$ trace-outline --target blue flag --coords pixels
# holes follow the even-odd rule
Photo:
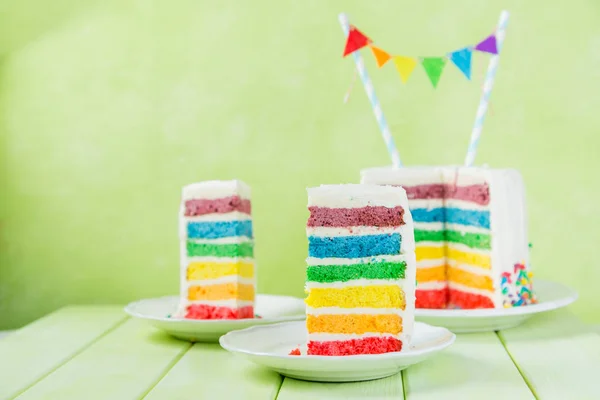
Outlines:
[[[449,55],[450,60],[455,64],[466,77],[470,80],[471,76],[471,61],[472,49],[468,48],[464,48],[453,52]]]

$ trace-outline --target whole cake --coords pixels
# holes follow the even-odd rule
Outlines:
[[[406,191],[415,226],[417,269],[416,307],[421,308],[495,308],[519,306],[535,302],[529,265],[529,247],[527,235],[525,192],[523,181],[518,171],[511,169],[504,169],[453,167],[433,167],[376,168],[363,170],[361,182],[370,184],[391,185],[401,185]]]
[[[177,316],[192,319],[237,319],[254,317],[255,282],[255,267],[253,255],[253,234],[251,214],[250,188],[240,180],[230,181],[207,181],[188,185],[183,188],[179,217],[181,253],[180,278],[180,305]]]
[[[308,249],[306,279],[307,329],[308,333],[307,354],[332,356],[382,353],[400,351],[407,346],[412,334],[414,318],[416,265],[412,219],[405,191],[401,188],[372,185],[348,184],[344,185],[325,185],[308,189],[308,208],[311,213],[307,223]]]

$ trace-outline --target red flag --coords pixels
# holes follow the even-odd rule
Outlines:
[[[353,26],[351,26],[349,32],[344,52],[343,56],[350,54],[366,46],[372,41],[361,32]]]

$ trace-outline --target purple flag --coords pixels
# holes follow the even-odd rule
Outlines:
[[[487,52],[493,54],[498,54],[497,47],[496,39],[495,35],[491,35],[485,39],[478,44],[475,48],[477,50],[483,52]]]

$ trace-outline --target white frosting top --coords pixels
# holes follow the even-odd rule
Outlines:
[[[251,195],[251,191],[249,186],[240,180],[233,180],[225,181],[213,180],[189,184],[183,187],[182,192],[182,200],[184,201],[194,199],[217,199],[237,195],[244,199],[250,199]]]
[[[359,208],[369,206],[377,206],[392,207],[401,206],[408,209],[408,200],[404,188],[396,187],[365,184],[341,184],[339,185],[324,185],[307,189],[308,195],[308,206],[314,206],[334,208]]]

